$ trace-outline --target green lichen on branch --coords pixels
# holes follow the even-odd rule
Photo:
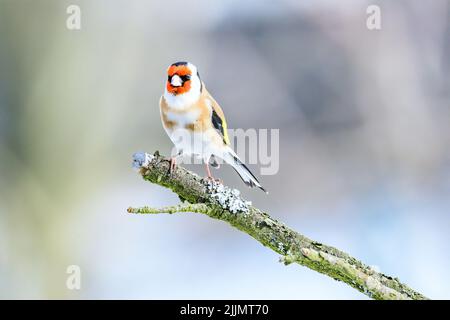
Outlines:
[[[427,299],[426,297],[403,284],[399,280],[380,273],[344,252],[333,247],[322,244],[306,237],[289,228],[282,223],[272,218],[266,213],[250,205],[250,203],[240,198],[238,192],[210,181],[206,181],[195,174],[179,166],[169,174],[169,162],[157,152],[153,155],[142,153],[134,154],[134,165],[145,180],[170,189],[185,201],[179,205],[158,209],[146,207],[140,208],[128,208],[128,212],[132,213],[143,214],[190,212],[205,214],[212,218],[228,222],[232,226],[248,234],[265,246],[281,255],[281,261],[286,264],[296,263],[326,275],[349,285],[372,298],[385,300],[400,299],[411,299],[418,300]]]

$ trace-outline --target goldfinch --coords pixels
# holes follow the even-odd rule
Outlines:
[[[224,114],[220,106],[210,94],[201,80],[196,66],[188,62],[176,62],[169,66],[167,72],[167,80],[164,92],[160,99],[160,110],[163,127],[176,148],[176,156],[171,158],[170,170],[174,170],[176,163],[176,157],[184,155],[193,155],[203,160],[206,166],[207,178],[214,179],[210,171],[209,164],[215,167],[220,167],[216,158],[220,158],[233,167],[248,187],[257,187],[267,193],[257,179],[231,148],[227,130],[227,125]]]

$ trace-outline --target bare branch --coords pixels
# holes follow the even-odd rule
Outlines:
[[[146,214],[186,212],[193,212],[207,215],[212,218],[228,222],[234,227],[246,233],[282,256],[280,260],[286,264],[296,263],[326,275],[334,279],[345,283],[374,299],[411,299],[418,300],[427,299],[426,297],[403,284],[398,279],[380,273],[344,252],[335,248],[310,239],[298,233],[272,218],[266,213],[252,206],[250,202],[243,200],[239,195],[239,191],[208,180],[204,180],[197,175],[179,166],[171,173],[169,173],[169,162],[157,153],[153,155],[145,153],[135,153],[133,160],[133,165],[146,180],[170,189],[177,194],[183,202],[179,205],[158,209],[148,207],[140,208],[127,208],[130,213]]]

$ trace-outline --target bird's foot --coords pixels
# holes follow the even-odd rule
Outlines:
[[[172,157],[168,160],[169,162],[169,168],[168,173],[171,174],[174,172],[175,172],[176,166],[177,166],[176,161],[176,157]]]
[[[205,162],[205,164],[207,176],[205,179],[205,180],[210,181],[217,182],[215,183],[223,184],[223,181],[220,179],[216,179],[213,177],[209,168],[208,162]]]
[[[213,176],[208,176],[204,178],[206,179],[205,180],[210,181],[217,182],[215,183],[223,184],[223,180],[218,178],[214,178]]]

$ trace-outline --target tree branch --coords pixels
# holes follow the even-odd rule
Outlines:
[[[179,205],[158,209],[148,207],[138,208],[128,208],[128,212],[132,213],[143,214],[190,212],[205,214],[212,218],[228,222],[234,227],[246,233],[282,256],[280,260],[287,265],[294,262],[326,275],[334,279],[345,283],[374,299],[411,299],[418,300],[427,299],[426,297],[403,284],[398,279],[380,273],[344,252],[330,246],[312,240],[298,233],[279,222],[241,198],[238,190],[229,188],[215,182],[202,179],[197,175],[179,166],[169,174],[169,162],[157,152],[153,155],[145,153],[136,153],[133,157],[133,165],[146,180],[170,189],[178,195],[183,202]]]

